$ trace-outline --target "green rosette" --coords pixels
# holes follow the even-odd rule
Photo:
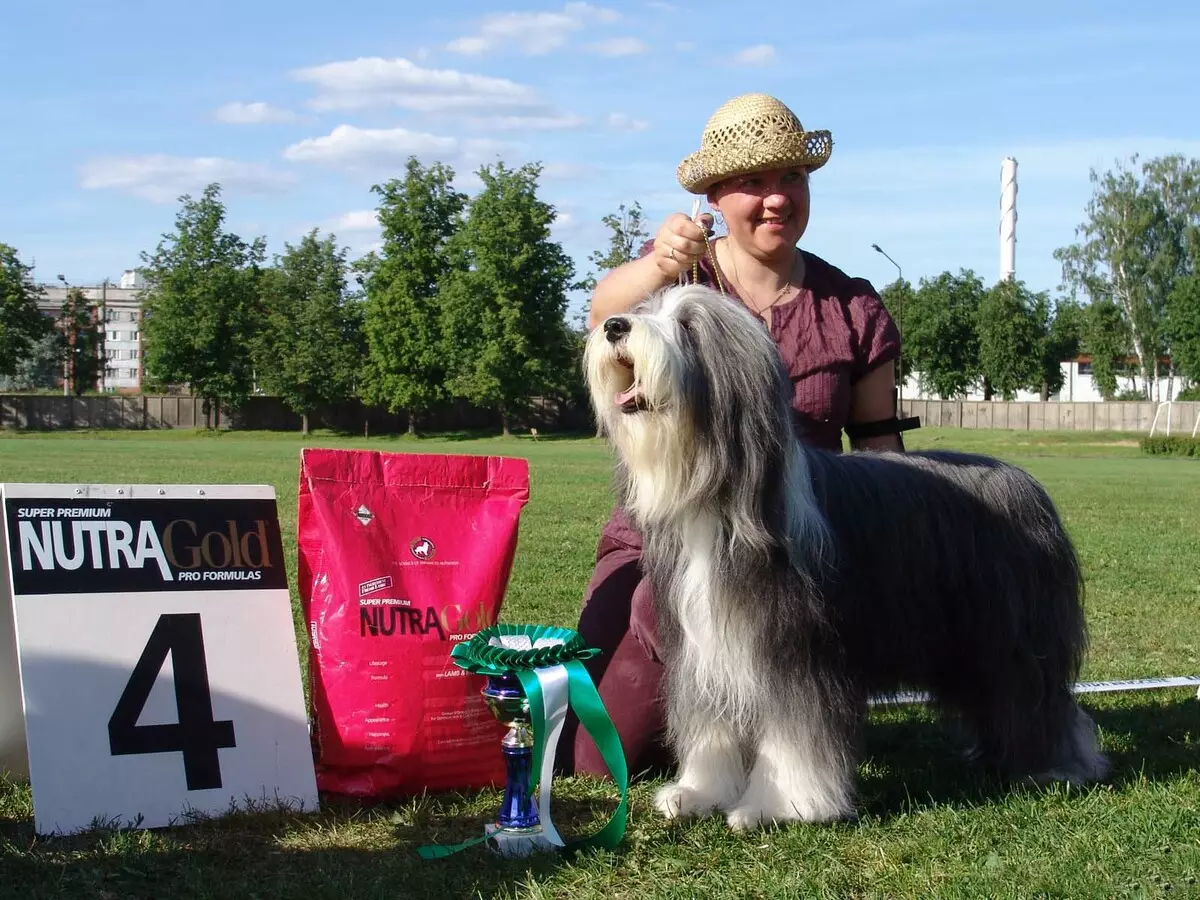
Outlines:
[[[461,668],[475,674],[498,676],[564,664],[571,660],[584,660],[596,655],[601,651],[588,647],[578,632],[564,628],[551,626],[498,624],[475,634],[470,640],[456,644],[451,650],[451,659]],[[503,640],[523,637],[528,639],[532,649],[524,650],[494,645],[493,639]]]
[[[541,773],[539,797],[542,825],[552,843],[567,851],[591,848],[615,849],[625,835],[628,810],[628,771],[620,738],[583,662],[601,652],[588,646],[579,633],[571,629],[542,625],[499,624],[476,633],[471,639],[454,645],[450,659],[464,671],[491,677],[516,676],[528,702],[533,739],[533,774]],[[609,821],[595,834],[571,841],[562,840],[549,817],[553,762],[559,730],[567,707],[574,710],[581,726],[592,736],[619,790],[621,800]],[[439,858],[476,842],[471,841],[453,848],[420,848],[424,858]],[[548,720],[559,725],[548,729]]]

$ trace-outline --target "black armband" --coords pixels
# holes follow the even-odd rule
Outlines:
[[[847,435],[851,440],[892,434],[897,434],[920,427],[920,417],[912,417],[901,419],[894,416],[890,418],[871,422],[855,423],[848,423],[843,427]]]

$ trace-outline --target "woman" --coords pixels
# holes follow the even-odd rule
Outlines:
[[[718,109],[705,128],[700,150],[684,159],[677,172],[679,182],[689,192],[706,195],[712,210],[724,218],[728,236],[708,242],[707,221],[696,222],[679,212],[668,217],[639,258],[613,270],[597,284],[591,301],[590,326],[597,327],[609,316],[626,311],[646,295],[697,272],[698,281],[717,287],[763,319],[792,377],[798,435],[811,444],[840,452],[843,429],[856,449],[903,450],[896,416],[893,365],[901,347],[898,331],[869,282],[851,277],[796,245],[808,226],[810,210],[809,176],[830,157],[832,143],[828,131],[805,131],[792,111],[774,97],[754,93],[732,99]],[[661,674],[649,587],[640,574],[641,539],[619,508],[604,527],[578,628],[588,644],[603,650],[588,667],[618,731],[632,774],[672,763],[661,743],[663,722],[658,690]],[[563,735],[561,756],[574,751],[574,772],[603,775],[608,771],[589,735],[573,728]]]

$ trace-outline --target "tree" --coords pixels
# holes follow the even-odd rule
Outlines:
[[[912,370],[920,372],[922,385],[945,399],[966,393],[979,379],[979,345],[976,326],[977,315],[984,291],[983,283],[972,270],[961,270],[957,276],[947,271],[932,279],[922,278],[911,299],[906,300],[904,341]]]
[[[95,388],[103,372],[106,363],[104,351],[105,331],[102,306],[94,307],[81,287],[68,288],[57,324],[62,336],[61,351],[66,361],[66,377],[72,393],[77,396]]]
[[[302,417],[302,433],[308,434],[310,414],[320,406],[346,402],[353,397],[363,351],[361,340],[361,310],[348,291],[346,251],[338,248],[333,234],[319,241],[315,227],[295,246],[285,243],[285,252],[274,269],[267,270],[262,278],[265,320],[258,347],[256,369],[262,389],[282,397],[287,406]]]
[[[1035,295],[1035,318],[1039,325],[1038,353],[1040,378],[1040,400],[1045,401],[1063,388],[1064,380],[1061,362],[1077,358],[1080,349],[1083,309],[1076,303],[1063,299],[1051,307],[1048,297],[1044,292]]]
[[[1158,383],[1158,360],[1165,347],[1166,302],[1183,265],[1183,246],[1189,238],[1188,220],[1200,215],[1198,165],[1172,156],[1143,163],[1141,179],[1132,168],[1139,158],[1135,156],[1102,175],[1091,169],[1093,195],[1087,206],[1087,218],[1075,231],[1081,242],[1056,250],[1054,256],[1060,261],[1065,285],[1089,297],[1093,303],[1109,300],[1117,305],[1139,365],[1147,398],[1153,400]]]
[[[12,376],[0,375],[0,391],[29,391],[54,388],[56,384],[63,376],[63,335],[56,329],[52,329],[29,347],[25,354],[17,363]]]
[[[260,238],[247,245],[238,235],[224,231],[225,208],[220,199],[220,185],[209,184],[199,200],[183,195],[174,233],[164,235],[153,255],[142,253],[143,271],[149,285],[143,297],[146,368],[149,379],[160,384],[186,383],[203,401],[207,425],[217,423],[209,416],[222,405],[235,407],[243,403],[253,387],[253,349],[260,320],[259,283],[266,242]]]
[[[0,242],[0,376],[11,376],[17,373],[20,363],[37,344],[53,332],[53,320],[38,309],[37,302],[43,291],[36,286],[32,278],[32,268],[20,261],[16,249]]]
[[[1117,391],[1117,369],[1119,362],[1127,356],[1129,333],[1122,316],[1122,309],[1112,299],[1102,298],[1088,305],[1082,318],[1082,338],[1083,350],[1090,356],[1093,382],[1104,400],[1112,400]]]
[[[1163,282],[1157,286],[1164,295],[1169,295],[1177,279],[1200,273],[1200,159],[1185,159],[1182,155],[1174,154],[1146,161],[1143,168],[1146,184],[1154,193],[1161,205],[1166,229],[1161,236],[1164,251],[1159,257],[1165,265],[1157,274]]]
[[[599,271],[606,272],[636,258],[639,250],[649,236],[645,228],[646,222],[639,202],[635,202],[627,210],[624,204],[619,205],[617,212],[603,217],[602,222],[610,231],[609,246],[606,253],[596,250],[590,255],[589,260]],[[590,291],[595,289],[597,282],[596,274],[590,273],[576,286],[580,289]]]
[[[356,266],[367,294],[364,328],[368,347],[361,391],[366,402],[385,405],[391,412],[407,411],[409,433],[415,433],[417,415],[446,398],[447,365],[440,328],[440,292],[451,266],[448,244],[459,231],[468,197],[452,188],[453,169],[438,163],[426,170],[415,157],[408,159],[405,176],[371,188],[381,198],[377,216],[382,227],[383,246],[380,255],[371,254]]]
[[[1048,299],[1034,294],[1020,280],[1002,279],[985,292],[981,298],[977,320],[980,374],[1005,401],[1012,401],[1019,390],[1039,384],[1042,372],[1039,343],[1046,323],[1038,318],[1042,307],[1048,309]]]
[[[442,328],[451,369],[450,388],[456,397],[499,410],[505,435],[510,433],[511,416],[536,395],[568,392],[573,344],[565,319],[566,294],[574,274],[573,263],[558,243],[551,240],[550,227],[556,216],[553,207],[538,199],[536,194],[541,165],[531,163],[511,171],[502,162],[478,170],[484,187],[471,203],[469,214],[454,248],[458,262],[450,274],[444,294]]]
[[[1187,276],[1177,281],[1168,300],[1167,330],[1171,343],[1172,359],[1179,372],[1193,383],[1200,383],[1200,274]]]
[[[1152,270],[1156,299],[1161,299],[1163,344],[1159,351],[1170,354],[1172,367],[1193,380],[1200,378],[1200,371],[1195,364],[1197,356],[1196,333],[1200,328],[1200,305],[1197,301],[1197,279],[1200,275],[1200,161],[1175,154],[1148,161],[1144,167],[1145,180],[1161,202],[1163,229],[1160,241],[1162,248],[1156,259],[1158,265]]]

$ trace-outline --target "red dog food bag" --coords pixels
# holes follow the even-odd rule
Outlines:
[[[452,645],[497,622],[516,550],[519,516],[529,497],[528,465],[524,459],[457,455],[391,453],[356,450],[307,449],[302,452],[298,504],[298,584],[308,630],[314,750],[320,791],[364,797],[384,797],[430,790],[471,789],[503,784],[505,771],[499,743],[506,729],[491,715],[480,694],[485,678],[461,671],[449,658]]]

